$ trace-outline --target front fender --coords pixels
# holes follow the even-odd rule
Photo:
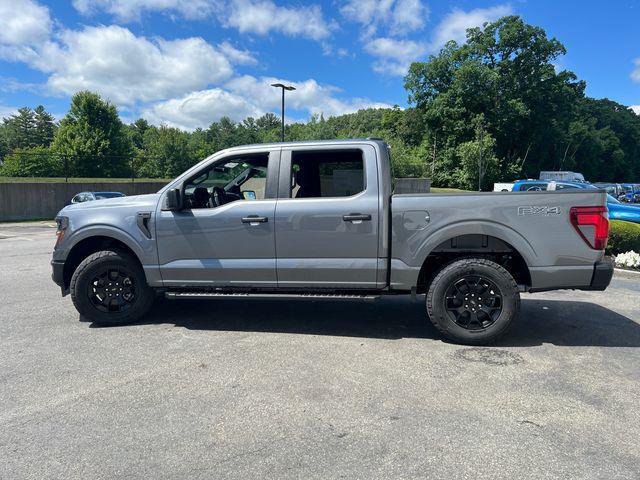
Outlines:
[[[155,254],[155,242],[146,238],[140,231],[137,237],[119,228],[110,225],[98,224],[84,226],[73,232],[69,238],[65,238],[65,244],[60,256],[56,256],[54,251],[54,260],[65,260],[74,247],[82,241],[92,237],[105,237],[112,238],[121,242],[127,246],[137,257],[143,266],[157,263],[157,258]]]

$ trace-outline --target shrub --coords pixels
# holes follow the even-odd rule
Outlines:
[[[631,251],[640,252],[640,224],[637,224],[625,221],[617,220],[610,220],[610,226],[609,239],[606,253],[614,255]]]
[[[619,266],[631,269],[640,269],[640,254],[633,251],[628,252],[619,254],[615,256],[614,260],[616,265]]]

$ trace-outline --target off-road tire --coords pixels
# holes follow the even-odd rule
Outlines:
[[[113,325],[132,323],[138,320],[145,315],[153,304],[155,295],[153,289],[148,286],[144,272],[136,259],[129,254],[118,250],[105,250],[91,254],[79,264],[72,276],[70,284],[70,291],[72,300],[83,321],[91,321],[98,324]],[[100,311],[91,298],[90,291],[92,282],[97,276],[113,270],[117,270],[124,273],[133,287],[133,300],[129,302],[124,311]]]
[[[472,345],[485,345],[493,342],[505,333],[518,316],[520,307],[520,297],[518,287],[513,277],[505,268],[490,260],[483,258],[464,258],[446,265],[438,273],[429,286],[426,298],[426,307],[429,318],[434,326],[447,338],[457,343]],[[454,315],[447,310],[447,293],[461,278],[480,277],[491,283],[498,288],[501,299],[501,310],[493,322],[485,328],[468,329],[460,325],[453,319]]]

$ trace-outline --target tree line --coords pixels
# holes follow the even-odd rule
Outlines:
[[[493,182],[536,177],[540,170],[573,170],[582,172],[591,181],[631,182],[640,180],[640,117],[628,107],[607,99],[593,99],[585,95],[586,84],[570,71],[557,69],[555,63],[567,50],[557,39],[548,37],[542,28],[527,24],[518,16],[508,16],[478,28],[468,29],[465,44],[450,42],[425,62],[413,62],[404,81],[409,101],[409,108],[365,109],[355,113],[326,118],[314,114],[308,122],[286,125],[287,140],[314,140],[356,137],[382,137],[391,145],[393,172],[396,177],[430,177],[435,186],[477,188],[479,176],[484,189],[490,188]],[[42,106],[21,109],[0,123],[0,176],[142,177],[172,178],[215,151],[241,144],[275,142],[280,140],[279,118],[271,113],[237,122],[225,117],[205,127],[189,132],[163,125],[155,127],[142,118],[126,126],[120,119],[116,107],[95,93],[84,91],[72,96],[69,112],[58,124]]]

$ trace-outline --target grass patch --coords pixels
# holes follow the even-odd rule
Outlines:
[[[65,177],[6,177],[0,176],[0,183],[65,183]],[[69,183],[132,183],[131,178],[71,178],[67,179]],[[134,183],[151,182],[163,182],[168,183],[171,179],[145,178],[136,178]]]
[[[468,192],[470,191],[454,188],[447,188],[435,187],[431,187],[430,190],[431,193],[451,193],[464,192]]]

